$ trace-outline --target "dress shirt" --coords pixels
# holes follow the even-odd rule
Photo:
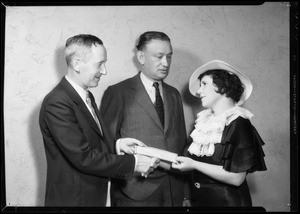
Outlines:
[[[153,104],[154,102],[155,104],[156,95],[156,91],[154,86],[153,85],[154,81],[151,80],[146,77],[143,73],[142,71],[140,74],[140,76],[142,83],[144,86]],[[163,95],[162,85],[161,81],[155,81],[159,83],[159,88],[160,94],[162,98],[162,100],[164,100]]]

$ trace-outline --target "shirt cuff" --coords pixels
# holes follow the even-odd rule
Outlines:
[[[117,140],[116,143],[116,151],[117,155],[124,155],[125,153],[120,151],[120,146],[121,138]]]
[[[137,167],[138,161],[138,156],[136,155],[134,155],[135,159],[135,165],[134,170],[135,172]]]

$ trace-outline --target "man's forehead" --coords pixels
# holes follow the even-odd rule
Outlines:
[[[92,58],[94,62],[98,63],[99,62],[106,61],[107,59],[107,55],[106,48],[102,45],[93,45],[91,48],[91,58]]]
[[[99,54],[99,53],[103,55],[104,53],[106,56],[106,52],[107,52],[105,47],[102,45],[92,45],[91,50],[93,53]]]
[[[94,50],[98,49],[102,49],[106,50],[107,49],[103,46],[105,45],[96,44],[92,44],[91,49],[96,49]]]
[[[151,40],[146,44],[145,49],[152,50],[150,51],[156,52],[160,52],[165,53],[166,51],[168,52],[172,52],[172,47],[170,42],[169,41],[159,40],[153,39],[155,40]]]
[[[169,41],[165,40],[155,39],[151,39],[151,40],[147,42],[146,46],[149,45],[156,45],[154,44],[158,45],[161,44],[159,45],[166,44],[167,44],[171,46],[171,43]]]

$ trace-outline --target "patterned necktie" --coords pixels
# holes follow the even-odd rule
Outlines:
[[[86,102],[90,108],[92,113],[92,115],[94,119],[100,130],[101,134],[103,134],[102,131],[100,123],[94,109],[92,105],[92,103],[89,93],[88,89],[86,92]]]
[[[162,125],[164,128],[164,107],[162,98],[160,94],[159,88],[159,84],[158,82],[154,82],[153,85],[155,87],[156,91],[156,96],[155,107],[157,112]]]

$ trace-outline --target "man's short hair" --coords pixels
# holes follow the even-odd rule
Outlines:
[[[91,52],[91,49],[92,45],[103,45],[103,42],[97,37],[93,35],[87,34],[80,34],[69,38],[70,39],[67,39],[65,47],[65,57],[67,65],[67,66],[71,66],[71,63],[74,56],[77,56],[84,59],[85,60],[87,59],[87,55]]]
[[[165,33],[156,31],[148,31],[140,35],[138,43],[136,46],[137,49],[142,51],[145,46],[152,40],[156,40],[167,41],[171,44],[171,40],[170,39]]]

